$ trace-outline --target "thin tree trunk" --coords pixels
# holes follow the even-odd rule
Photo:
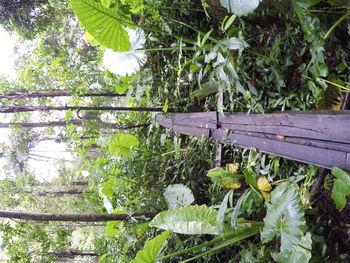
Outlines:
[[[26,190],[16,191],[16,193],[33,194],[31,195],[42,196],[50,196],[48,195],[56,196],[73,195],[80,195],[84,193],[85,191],[80,190],[76,189],[68,189],[70,190],[60,191],[28,191]]]
[[[122,107],[100,106],[27,106],[25,105],[21,106],[15,105],[17,106],[1,106],[0,109],[0,113],[13,113],[20,112],[43,111],[45,112],[50,111],[61,111],[72,110],[93,111],[91,110],[98,111],[131,111],[154,112],[162,112],[163,110],[162,108],[152,107]],[[169,109],[168,112],[170,112]]]
[[[13,123],[0,123],[0,128],[10,128],[13,126],[19,126],[23,128],[34,128],[55,127],[63,127],[67,126],[67,123],[69,124],[73,124],[79,126],[87,126],[84,122],[84,121],[76,119],[72,119],[67,122],[63,121],[41,122],[25,123],[27,122]],[[101,122],[96,125],[98,128],[103,129],[115,129],[124,130],[143,127],[147,127],[150,123],[141,124],[126,126],[120,126],[119,124],[115,123],[107,123]]]
[[[125,221],[132,217],[143,217],[152,218],[158,213],[154,212],[140,213],[135,213],[130,215],[126,214],[50,214],[38,213],[22,212],[4,211],[0,211],[0,218],[22,219],[26,220],[43,221],[59,221],[88,222],[92,222],[115,221]]]
[[[90,184],[87,182],[81,182],[78,181],[74,182],[70,182],[71,185],[82,186],[87,186]]]
[[[0,123],[0,128],[10,128],[13,126],[19,126],[23,128],[35,128],[54,127],[62,127],[67,126],[67,122],[65,121],[53,121],[51,122],[37,122],[29,123],[25,122],[15,123]],[[68,123],[73,124],[78,126],[82,126],[84,121],[76,119],[71,119],[73,120],[68,121]]]
[[[34,93],[23,91],[19,91],[21,92],[14,92],[6,94],[0,94],[0,99],[15,99],[36,98],[42,98],[49,97],[47,98],[60,97],[66,97],[73,96],[68,92],[64,91],[50,92],[42,92],[44,93],[32,92]],[[120,97],[125,96],[125,94],[111,93],[87,93],[83,94],[78,94],[75,96],[80,97]]]
[[[58,158],[47,156],[36,154],[30,152],[29,155],[29,157],[34,157],[32,156],[36,157],[41,158],[45,160],[56,160],[66,162],[76,163],[79,161],[75,160],[69,160],[61,158]]]
[[[99,254],[91,252],[90,253],[86,252],[78,251],[67,251],[65,252],[48,252],[47,251],[46,256],[51,256],[51,255],[56,257],[57,258],[66,258],[73,259],[78,256],[83,257],[89,256],[90,257],[98,257],[99,255]]]
[[[78,227],[82,228],[83,227],[106,227],[106,224],[87,223],[81,224],[50,224],[38,223],[34,221],[26,221],[25,223],[31,224],[34,225],[42,226],[59,227],[64,227],[69,228]],[[17,221],[20,222],[22,221]],[[23,221],[22,222],[23,224]]]

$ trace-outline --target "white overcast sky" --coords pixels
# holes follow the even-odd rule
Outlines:
[[[0,74],[3,75],[13,78],[15,77],[14,63],[13,59],[14,49],[15,40],[0,26]]]

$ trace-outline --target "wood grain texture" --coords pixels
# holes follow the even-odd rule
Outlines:
[[[246,131],[263,133],[279,135],[296,137],[320,140],[330,141],[344,143],[350,143],[350,114],[345,114],[341,115],[319,114],[280,113],[276,114],[268,114],[264,115],[260,114],[249,114],[251,115],[237,113],[239,114],[227,114],[224,116],[219,116],[219,122],[222,128],[224,128],[236,131]]]
[[[195,113],[177,113],[167,117],[161,116],[155,120],[161,125],[179,133],[199,137],[203,136],[223,143],[246,148],[256,148],[260,151],[286,158],[322,167],[329,168],[336,166],[346,170],[350,170],[350,111],[312,111],[310,112],[286,112],[269,114],[263,115],[264,114],[227,113],[223,116],[219,115],[215,112]]]
[[[246,148],[255,148],[263,152],[298,161],[322,167],[330,169],[335,166],[345,170],[350,170],[349,153],[345,152],[302,145],[284,141],[280,141],[246,135],[231,133],[225,135],[223,129],[217,129],[212,132],[212,139],[217,140],[223,143]]]

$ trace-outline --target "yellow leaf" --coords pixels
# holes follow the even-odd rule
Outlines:
[[[329,86],[321,95],[320,98],[316,104],[316,108],[319,110],[340,110],[342,103],[344,97],[340,88],[332,85],[333,86]]]
[[[269,202],[270,200],[268,194],[269,193],[261,190],[260,191],[265,201]]]
[[[241,186],[242,185],[240,181],[237,181],[237,182],[229,184],[225,186],[222,187],[234,189],[239,189]]]
[[[227,164],[226,167],[228,171],[232,173],[236,173],[238,169],[238,165],[236,164],[232,164],[234,163],[230,164]]]
[[[260,176],[257,181],[258,189],[262,191],[267,192],[271,191],[272,187],[271,184],[270,184],[265,176]]]

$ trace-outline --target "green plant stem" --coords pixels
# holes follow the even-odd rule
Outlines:
[[[156,48],[142,49],[134,50],[137,51],[146,51],[144,52],[153,51],[177,51],[181,49],[181,50],[192,51],[194,50],[194,47],[168,47],[164,48]]]
[[[206,255],[214,253],[219,250],[226,247],[231,245],[234,243],[247,238],[256,234],[259,233],[260,229],[260,227],[255,227],[251,229],[250,230],[250,231],[245,234],[242,234],[238,236],[228,240],[220,245],[202,253],[195,256],[184,261],[179,262],[181,263],[185,263],[189,262]]]
[[[186,11],[196,12],[200,12],[202,13],[205,12],[201,9],[191,8],[187,8]],[[160,10],[175,10],[182,11],[182,9],[180,8],[170,7],[166,7],[168,8],[160,8]],[[157,6],[159,5],[155,6],[153,7],[155,8],[159,7]]]
[[[138,27],[146,31],[149,31],[171,36],[181,41],[191,44],[195,44],[197,42],[194,40],[189,38],[173,33],[167,32],[163,30],[149,27],[141,25],[136,25],[133,23],[123,20],[113,17],[114,19],[120,23],[130,27]]]
[[[183,69],[187,67],[188,66],[189,66],[195,61],[199,62],[200,61],[204,61],[205,57],[205,55],[201,55],[203,56],[198,56],[198,57],[194,59],[190,59],[185,62],[181,65],[181,69]]]
[[[224,240],[223,237],[218,237],[208,242],[204,243],[203,244],[192,247],[182,250],[178,251],[168,255],[164,256],[160,258],[157,258],[156,261],[159,261],[167,259],[181,254],[187,253],[198,250],[202,248],[210,246],[215,244],[219,242]]]
[[[196,28],[181,21],[174,19],[172,19],[170,20],[176,23],[180,24],[188,28],[193,30],[197,33],[203,35],[203,36],[207,34],[206,33],[197,28]],[[219,42],[218,41],[218,40],[210,36],[207,38],[209,39],[215,43]]]
[[[285,181],[287,181],[287,179],[280,179],[282,180],[278,180],[269,184],[273,185],[277,185]]]
[[[322,78],[318,78],[318,79],[323,81],[327,83],[337,87],[341,89],[341,91],[346,92],[350,92],[350,88],[343,86],[328,80]],[[305,75],[303,75],[301,76],[311,80],[315,80]],[[348,86],[348,83],[347,84]]]
[[[326,40],[335,28],[346,18],[350,15],[350,11],[349,11],[346,13],[334,23],[334,24],[327,32],[323,38],[325,40]]]
[[[224,243],[201,254],[194,257],[183,262],[188,262],[197,258],[203,255],[205,255],[213,252],[227,246],[231,245],[231,244],[251,236],[257,234],[262,226],[263,222],[254,222],[255,226],[251,227],[247,233],[236,236],[238,232],[234,231],[228,232],[228,233],[222,236],[215,238],[212,240],[203,244],[179,251],[173,253],[156,259],[156,261],[160,261],[166,259],[182,254],[192,252],[200,249],[206,247],[211,246],[219,242],[226,240]]]
[[[174,154],[172,153],[177,153],[178,151],[181,152],[189,151],[186,149],[181,149],[179,150],[175,150],[168,152],[162,154],[161,157],[163,157],[167,155]]]

